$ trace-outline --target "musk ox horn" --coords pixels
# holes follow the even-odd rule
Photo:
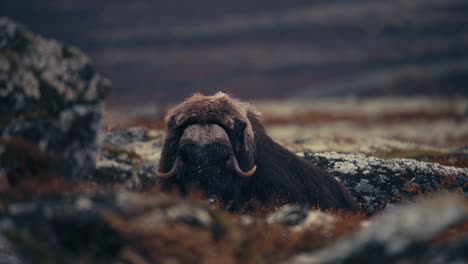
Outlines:
[[[170,171],[166,173],[158,171],[159,170],[153,170],[156,175],[161,178],[168,179],[166,178],[170,178],[176,175],[179,165],[180,167],[181,162],[179,157],[177,157],[171,170]]]
[[[228,165],[230,165],[239,176],[244,177],[249,177],[253,175],[256,171],[257,167],[255,164],[249,171],[245,172],[240,168],[237,160],[234,154],[233,153],[228,161]]]

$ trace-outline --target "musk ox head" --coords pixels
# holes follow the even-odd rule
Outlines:
[[[192,187],[197,187],[208,195],[220,195],[232,192],[233,187],[237,182],[239,178],[252,177],[255,173],[257,168],[255,164],[254,155],[255,146],[253,129],[247,117],[250,106],[235,100],[223,93],[218,93],[213,96],[204,96],[200,94],[196,94],[171,110],[167,115],[165,122],[167,134],[159,165],[159,170],[155,173],[161,178],[175,180],[182,191],[186,191]]]
[[[173,177],[178,177],[182,184],[184,191],[188,187],[196,187],[204,191],[208,195],[218,195],[229,192],[235,182],[237,177],[250,177],[255,173],[256,169],[255,164],[249,171],[243,171],[240,167],[235,154],[235,151],[225,130],[220,126],[216,124],[193,124],[186,127],[180,140],[175,160],[170,171],[166,173],[160,172],[155,173],[160,177],[166,179]]]
[[[331,177],[311,164],[274,142],[266,133],[258,118],[258,114],[250,105],[236,100],[223,93],[218,93],[212,96],[196,94],[169,111],[165,120],[166,135],[158,170],[154,172],[161,178],[163,190],[178,188],[183,194],[193,188],[199,189],[207,196],[215,196],[222,202],[231,205],[233,209],[237,209],[252,199],[266,204],[278,200],[319,206],[323,208],[346,208],[356,211],[357,207],[349,193],[343,186]]]

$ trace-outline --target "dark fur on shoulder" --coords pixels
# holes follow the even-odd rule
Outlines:
[[[225,204],[230,204],[232,210],[237,210],[251,200],[255,200],[265,205],[273,205],[279,201],[293,203],[306,204],[324,209],[345,209],[356,212],[358,207],[347,189],[326,172],[293,153],[272,140],[267,134],[259,119],[259,115],[252,106],[234,99],[223,93],[218,93],[212,96],[194,95],[171,110],[166,117],[166,136],[159,165],[159,172],[168,172],[177,164],[177,175],[166,179],[161,179],[163,189],[171,189],[176,187],[183,192],[187,191],[190,186],[195,186],[203,191],[207,195],[214,195]],[[251,177],[241,177],[226,165],[230,155],[234,155],[241,171],[255,171]],[[217,135],[210,144],[196,142],[191,142],[190,138],[206,138],[206,135]],[[195,137],[196,132],[205,135],[204,137]],[[222,130],[215,133],[212,130]]]

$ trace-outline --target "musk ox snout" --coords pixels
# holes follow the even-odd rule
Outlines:
[[[217,142],[202,144],[193,143],[181,144],[178,154],[183,165],[180,169],[180,173],[176,176],[184,183],[185,189],[190,189],[194,187],[203,191],[209,196],[216,194],[216,191],[223,189],[225,192],[229,187],[228,181],[232,183],[235,176],[228,165],[228,161],[232,154],[232,151],[230,146],[226,144]]]

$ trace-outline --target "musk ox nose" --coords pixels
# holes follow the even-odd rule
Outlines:
[[[232,151],[230,147],[226,145],[221,143],[213,142],[214,143],[202,144],[185,144],[181,146],[179,150],[179,154],[183,161],[188,164],[199,166],[224,165],[231,155]]]

